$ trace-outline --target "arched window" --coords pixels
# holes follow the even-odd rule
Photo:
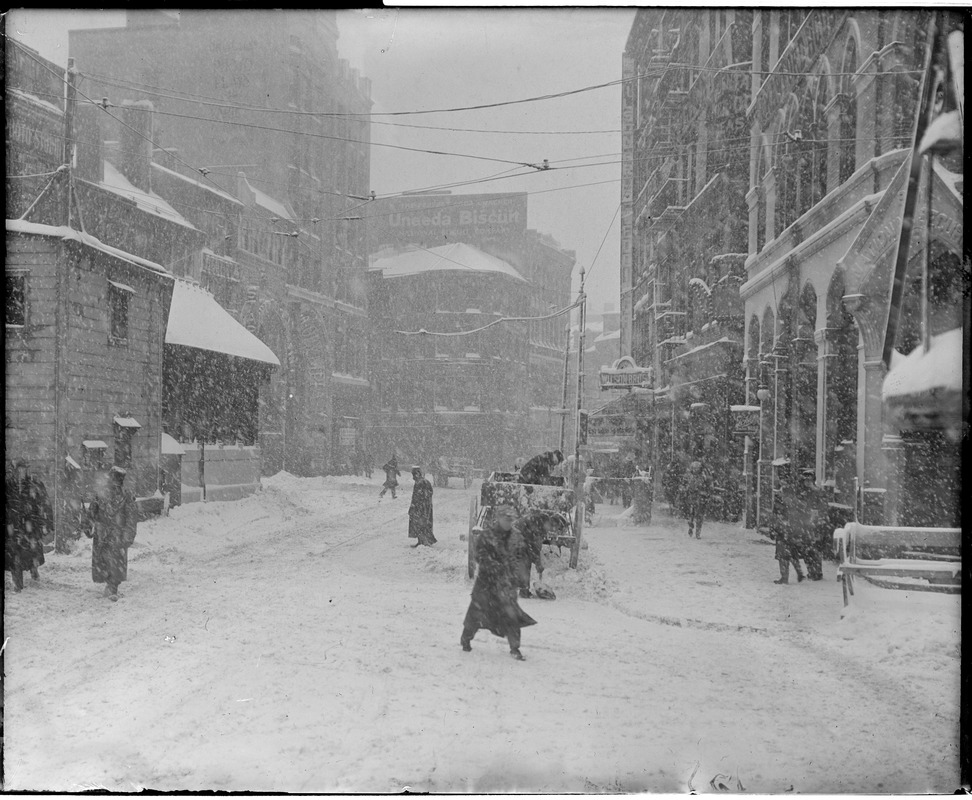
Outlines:
[[[802,212],[801,205],[801,172],[803,171],[801,138],[802,134],[799,123],[800,115],[796,98],[791,96],[777,134],[775,144],[777,153],[776,170],[776,203],[777,235],[788,228]]]
[[[821,72],[811,84],[809,99],[808,129],[804,139],[809,151],[810,168],[808,201],[811,207],[820,202],[827,193],[828,130],[825,112],[829,99],[828,85],[830,80],[826,73]]]
[[[847,43],[841,67],[841,76],[840,81],[842,97],[842,103],[839,132],[839,180],[842,184],[853,174],[856,168],[857,104],[853,79],[858,67],[858,57],[856,41],[852,36]]]

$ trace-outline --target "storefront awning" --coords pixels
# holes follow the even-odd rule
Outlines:
[[[207,291],[181,280],[175,280],[165,339],[166,343],[211,351],[279,366],[279,359],[261,340],[251,333],[218,304],[214,297]]]

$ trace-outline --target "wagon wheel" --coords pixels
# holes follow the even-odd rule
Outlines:
[[[469,578],[474,578],[476,565],[474,554],[475,553],[474,528],[478,520],[478,503],[476,497],[471,497],[470,502],[469,525],[467,540],[467,569]]]

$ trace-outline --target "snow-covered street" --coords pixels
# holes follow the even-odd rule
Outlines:
[[[8,576],[5,595],[4,790],[195,789],[309,792],[623,792],[743,791],[752,793],[951,792],[959,783],[960,597],[882,590],[860,581],[853,613],[841,621],[842,594],[830,561],[823,581],[778,586],[773,550],[751,530],[708,521],[698,542],[659,509],[650,527],[612,525],[612,508],[601,508],[576,571],[553,549],[544,553],[557,601],[521,600],[538,624],[523,631],[524,664],[510,659],[506,642],[481,631],[466,654],[458,642],[472,581],[466,577],[466,532],[471,487],[435,490],[435,547],[412,549],[406,534],[410,481],[397,499],[376,500],[380,478],[296,478],[283,473],[264,481],[263,492],[237,502],[192,504],[140,524],[120,602],[110,604],[90,578],[90,542],[71,555],[50,554],[40,579],[14,595]]]

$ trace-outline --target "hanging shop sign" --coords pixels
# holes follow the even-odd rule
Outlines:
[[[752,405],[732,405],[730,408],[734,424],[733,427],[733,433],[738,436],[747,436],[754,437],[758,435],[759,429],[759,421],[760,407]]]
[[[653,371],[651,367],[638,367],[630,356],[625,356],[615,361],[612,367],[601,367],[599,373],[601,389],[605,390],[618,389],[653,388]]]

